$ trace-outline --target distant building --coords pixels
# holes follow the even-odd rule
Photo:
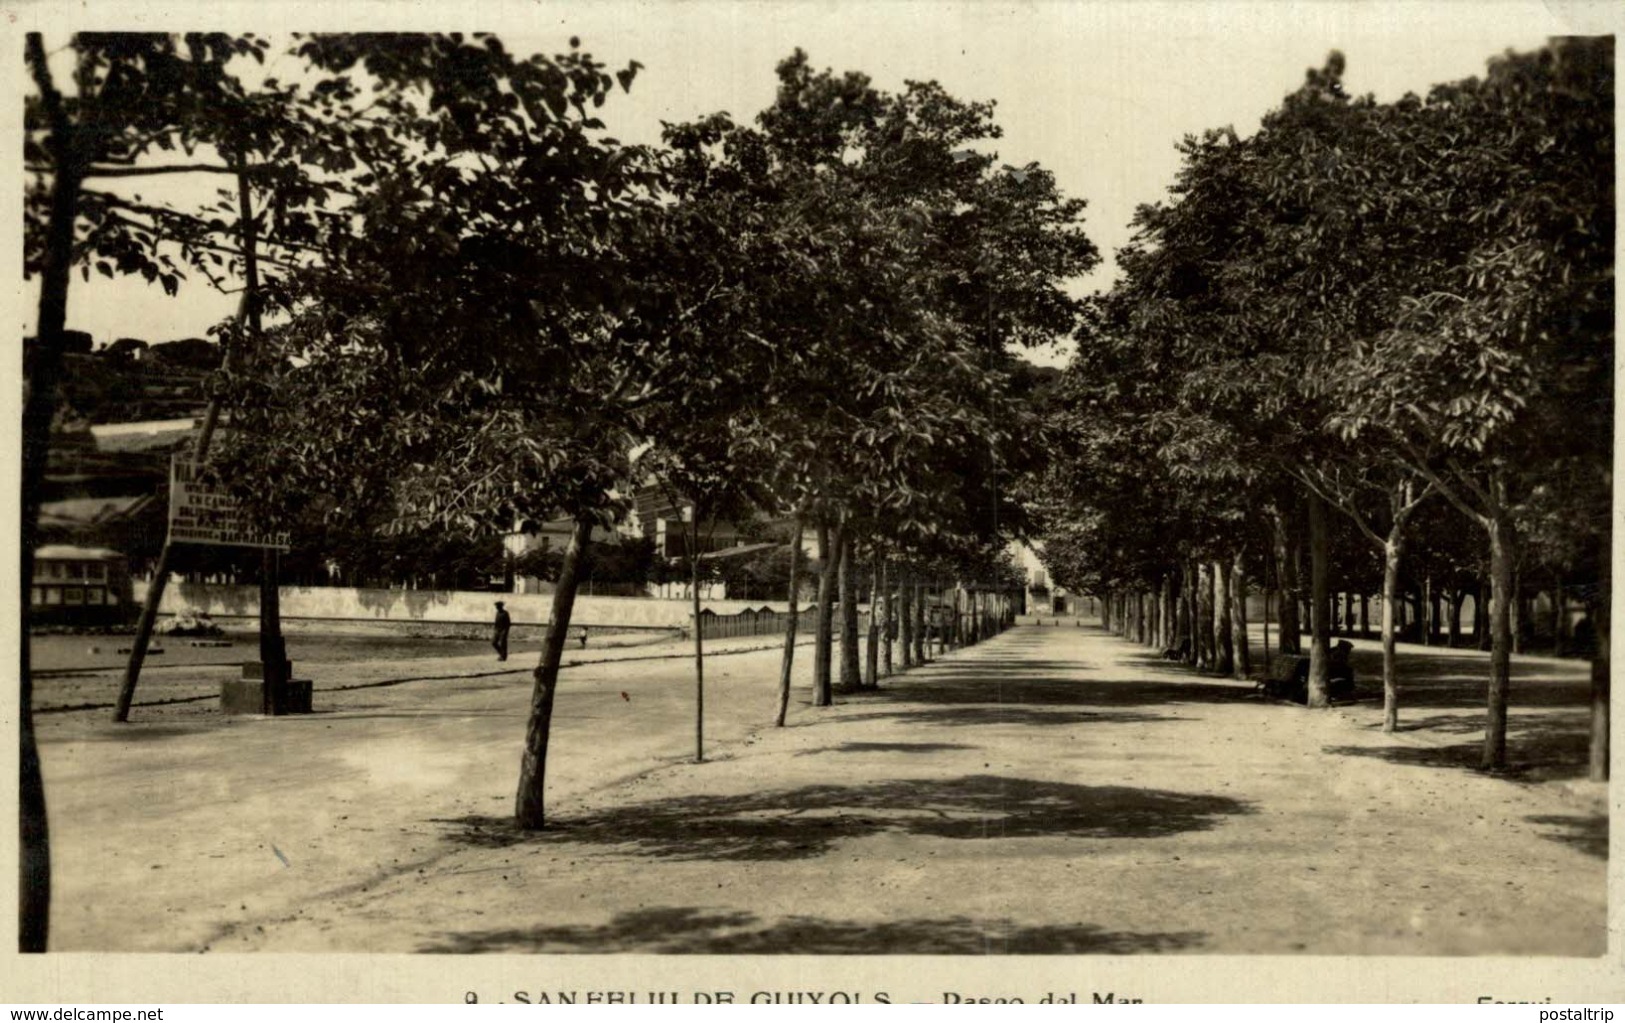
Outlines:
[[[110,624],[126,620],[134,611],[127,557],[108,548],[50,544],[35,550],[30,596],[30,619],[39,623],[85,624]]]
[[[1026,577],[1024,593],[1025,613],[1031,615],[1045,614],[1066,615],[1080,613],[1076,597],[1063,588],[1054,586],[1040,557],[1038,549],[1023,543],[1012,543],[1010,549]]]

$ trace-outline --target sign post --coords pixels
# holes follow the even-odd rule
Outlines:
[[[187,456],[172,455],[169,514],[169,535],[171,541],[207,545],[256,547],[289,550],[289,535],[285,532],[269,534],[250,529],[237,499],[224,488],[198,483],[196,468]]]
[[[174,543],[260,548],[264,553],[260,598],[260,659],[243,665],[243,678],[222,683],[221,707],[224,713],[256,713],[273,715],[310,712],[312,692],[311,680],[294,680],[280,631],[276,569],[279,552],[289,549],[288,533],[261,533],[250,526],[238,500],[227,489],[199,482],[196,468],[190,459],[178,454],[172,458],[169,515],[169,540]]]

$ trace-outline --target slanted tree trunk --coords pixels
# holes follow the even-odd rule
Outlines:
[[[786,622],[784,651],[782,656],[777,708],[775,727],[784,727],[791,689],[792,673],[799,618],[800,576],[802,552],[802,525],[799,511],[793,518],[788,587],[789,608]]]
[[[171,573],[173,546],[166,533],[143,603],[115,707],[114,722],[127,723],[156,622],[157,613]],[[247,173],[237,174],[240,244],[244,257],[244,287],[237,314],[238,324],[248,324],[250,337],[258,338],[261,327],[257,254],[257,231]],[[202,464],[208,453],[220,413],[220,398],[214,395],[209,401],[192,454],[194,470]],[[266,624],[262,615],[261,626],[262,665],[268,672],[272,665],[263,658],[264,647],[280,645],[280,619],[274,622],[273,642],[266,642]],[[270,676],[265,676],[267,687],[273,685]],[[233,353],[227,351],[228,367]]]
[[[1328,534],[1324,501],[1318,494],[1310,493],[1308,497],[1311,557],[1311,644],[1307,707],[1320,708],[1329,706],[1329,577]]]
[[[1216,648],[1213,669],[1217,674],[1228,676],[1233,673],[1235,664],[1228,580],[1228,569],[1221,560],[1215,560],[1211,566],[1213,585],[1214,626]]]
[[[557,679],[579,581],[579,573],[591,542],[592,518],[586,512],[577,515],[571,538],[564,553],[553,597],[552,608],[539,664],[534,673],[534,684],[516,800],[516,820],[519,827],[530,830],[541,829],[545,823],[544,797],[546,760]]]
[[[1234,653],[1233,678],[1244,680],[1249,677],[1252,669],[1247,631],[1246,605],[1247,591],[1244,555],[1238,550],[1232,563],[1230,584],[1232,643]]]
[[[858,627],[857,590],[853,560],[853,542],[849,536],[841,545],[839,569],[841,637],[840,684],[843,690],[854,690],[860,688],[862,683],[858,645]]]

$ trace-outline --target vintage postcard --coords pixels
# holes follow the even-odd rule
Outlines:
[[[3,858],[20,921],[0,982],[14,1003],[340,1002],[629,1003],[1622,1002],[1611,784],[1617,6],[1590,2],[603,2],[576,4],[5,5],[14,242],[7,249],[21,342],[7,425],[7,544],[24,576],[6,595],[5,808],[20,824]]]

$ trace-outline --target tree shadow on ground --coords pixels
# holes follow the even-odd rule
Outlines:
[[[619,914],[606,924],[498,929],[444,934],[418,951],[427,953],[642,952],[677,954],[1121,954],[1171,952],[1198,946],[1207,935],[1197,932],[1146,934],[1108,931],[1092,925],[1015,927],[1007,920],[975,920],[963,916],[893,921],[838,921],[793,915],[767,927],[750,913],[675,907],[638,910]]]
[[[1526,718],[1509,722],[1506,759],[1509,766],[1495,775],[1521,781],[1569,780],[1586,777],[1589,769],[1589,734],[1584,723],[1576,724],[1564,716],[1549,721],[1542,718]],[[1400,765],[1480,770],[1482,742],[1467,742],[1440,746],[1323,747],[1324,752],[1336,755],[1370,757]],[[1483,720],[1479,719],[1476,731],[1483,734]]]
[[[1555,733],[1589,734],[1589,714],[1585,712],[1548,711],[1538,714],[1509,716],[1507,728],[1509,736],[1539,730]],[[1482,735],[1485,728],[1485,712],[1481,711],[1459,714],[1437,714],[1410,720],[1401,718],[1400,730],[1405,732],[1422,731],[1462,735]],[[1378,722],[1371,725],[1371,729],[1381,729]]]
[[[796,756],[811,756],[832,753],[892,753],[921,754],[960,750],[968,750],[978,748],[974,746],[955,743],[931,742],[916,743],[902,742],[846,742],[839,745],[803,751]]]
[[[204,722],[180,724],[176,723],[143,723],[112,725],[74,736],[72,741],[101,742],[122,742],[131,743],[214,733],[221,725],[220,721],[211,720]]]
[[[1046,727],[1088,724],[1124,724],[1157,723],[1188,720],[1174,716],[1128,712],[1103,712],[1027,706],[1017,703],[954,705],[921,709],[905,705],[898,705],[888,710],[842,716],[842,721],[893,720],[924,727],[963,727],[1012,725]]]
[[[1079,707],[1102,706],[1147,706],[1181,703],[1227,703],[1251,699],[1255,690],[1252,684],[1239,682],[1082,678],[1053,675],[1021,674],[1025,669],[1019,664],[970,673],[931,673],[898,681],[881,692],[914,703],[1065,705]]]
[[[514,711],[477,708],[445,709],[401,709],[384,705],[340,705],[335,707],[315,708],[307,718],[388,719],[454,720],[479,718],[512,720]]]
[[[1221,816],[1252,812],[1247,804],[1226,797],[1117,786],[1087,786],[980,775],[943,780],[905,780],[854,786],[826,785],[729,796],[691,796],[627,805],[553,823],[543,831],[522,831],[508,818],[473,816],[436,822],[450,825],[452,841],[487,848],[587,842],[616,847],[630,854],[680,861],[763,861],[805,859],[823,855],[839,842],[888,832],[955,840],[1002,838],[1151,838],[1213,828]]]
[[[1540,832],[1543,837],[1568,845],[1592,857],[1606,860],[1608,856],[1609,818],[1604,814],[1582,815],[1541,815],[1524,818],[1528,823],[1559,827],[1567,830],[1558,833]]]
[[[1486,652],[1424,648],[1399,651],[1396,660],[1402,713],[1405,708],[1447,708],[1482,707],[1485,702],[1490,669],[1489,656]],[[1555,662],[1546,659],[1526,660],[1514,658],[1511,664],[1509,701],[1512,707],[1590,707],[1589,668],[1585,661]],[[1381,650],[1356,648],[1350,656],[1362,692],[1374,692],[1381,698]]]

